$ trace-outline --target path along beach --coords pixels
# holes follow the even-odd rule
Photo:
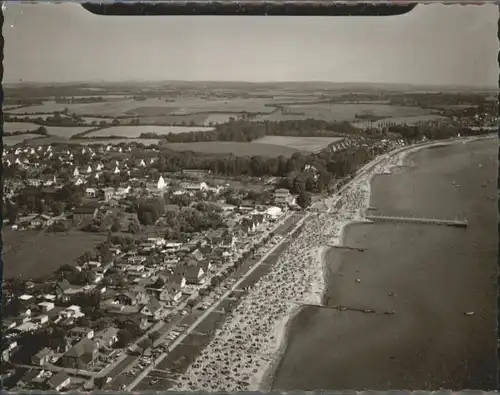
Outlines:
[[[346,225],[357,222],[362,222],[362,211],[368,208],[370,199],[370,184],[373,177],[403,163],[405,157],[411,153],[435,145],[452,144],[456,141],[430,143],[396,150],[388,154],[379,157],[359,171],[357,176],[345,187],[340,196],[332,196],[332,204],[341,199],[341,205],[335,213],[313,213],[309,214],[300,233],[280,256],[278,261],[269,273],[259,280],[216,332],[214,337],[171,390],[194,391],[222,391],[269,390],[272,385],[275,370],[286,348],[288,325],[300,309],[300,303],[322,304],[325,287],[325,255],[332,245],[341,245],[343,232]],[[330,273],[335,272],[330,263],[329,269]]]

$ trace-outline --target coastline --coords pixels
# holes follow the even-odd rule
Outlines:
[[[326,253],[332,245],[342,245],[345,226],[358,222],[365,222],[362,213],[369,207],[371,192],[371,181],[377,175],[403,164],[407,156],[422,149],[443,144],[443,140],[399,148],[377,158],[363,167],[355,178],[341,190],[343,202],[338,211],[330,214],[320,213],[311,215],[305,223],[302,233],[281,255],[272,271],[261,279],[245,297],[203,352],[187,370],[186,375],[191,378],[191,382],[203,383],[201,387],[192,385],[182,385],[172,390],[269,390],[272,386],[275,373],[286,349],[290,324],[301,308],[300,303],[321,303],[325,293],[325,280],[327,273]],[[241,366],[245,362],[245,368],[237,371],[225,369],[224,364],[231,366]],[[204,382],[203,375],[210,375],[217,378],[216,383]],[[467,141],[472,138],[460,138],[445,142],[452,144],[458,141]],[[230,345],[231,352],[225,352],[221,344]],[[241,341],[234,341],[235,332],[239,334]],[[339,200],[340,193],[331,198]],[[241,380],[241,375],[247,379]]]

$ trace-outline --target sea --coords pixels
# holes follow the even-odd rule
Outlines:
[[[326,255],[324,305],[341,305],[355,309],[373,309],[375,313],[312,307],[304,307],[290,323],[286,349],[276,368],[271,390],[413,390],[464,389],[493,390],[498,388],[497,370],[498,226],[498,200],[497,177],[499,147],[497,137],[421,150],[408,156],[404,164],[389,175],[377,175],[372,182],[370,205],[374,212],[385,215],[456,219],[467,218],[468,228],[401,223],[352,224],[345,228],[344,245],[364,248],[364,251],[330,249]]]

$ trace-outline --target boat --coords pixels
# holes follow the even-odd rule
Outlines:
[[[385,311],[384,314],[387,315],[391,315],[395,314],[395,310],[391,310],[389,311]]]

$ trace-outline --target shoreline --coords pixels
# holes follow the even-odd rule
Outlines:
[[[275,374],[286,350],[290,326],[293,319],[301,309],[300,303],[322,303],[324,297],[327,271],[326,262],[326,254],[332,245],[342,245],[345,227],[356,222],[365,222],[362,212],[369,207],[371,195],[371,181],[376,175],[402,165],[409,154],[443,143],[443,140],[399,148],[377,158],[363,167],[357,176],[338,193],[329,199],[338,201],[342,197],[342,206],[334,213],[313,213],[305,222],[301,235],[284,250],[272,270],[259,280],[230,315],[211,341],[186,371],[185,376],[190,379],[170,390],[209,390],[214,391],[269,390],[272,386]],[[451,144],[478,138],[459,138],[445,142]],[[204,380],[205,376],[212,376],[214,380]],[[238,368],[227,370],[227,365]]]

